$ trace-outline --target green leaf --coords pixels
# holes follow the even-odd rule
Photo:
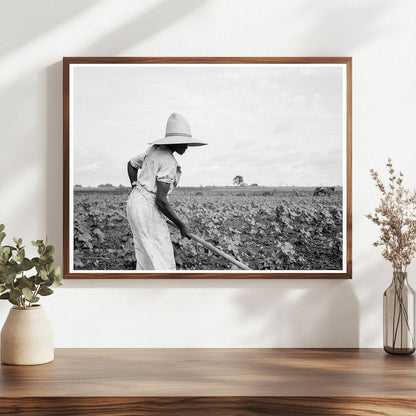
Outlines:
[[[0,232],[4,231],[5,227],[5,225],[4,224],[0,224]]]
[[[38,294],[42,296],[46,296],[50,295],[54,293],[53,290],[48,287],[43,286],[39,289]]]
[[[36,287],[34,283],[29,280],[26,276],[23,276],[18,279],[17,287],[22,290],[25,288],[27,288],[31,290],[31,291],[35,290]]]
[[[17,257],[19,261],[20,264],[24,259],[25,257],[25,251],[22,247],[18,252]]]
[[[13,239],[15,243],[17,248],[21,248],[20,247],[22,243],[22,239],[20,237],[19,239],[14,237],[13,238]]]
[[[53,264],[54,260],[52,256],[44,256],[43,263],[44,265],[48,265],[50,268]]]
[[[3,241],[6,236],[7,235],[3,232],[0,232],[0,245],[2,241]]]
[[[49,275],[49,277],[47,281],[43,281],[41,282],[42,286],[49,287],[55,284],[55,279]]]
[[[50,256],[54,254],[55,250],[54,246],[50,245],[48,245],[47,247],[46,245],[45,254],[46,256]]]
[[[3,276],[2,280],[3,280],[2,284],[9,284],[13,283],[14,280],[16,276],[16,272],[15,274],[12,270],[8,270]]]
[[[55,268],[53,272],[54,274],[54,285],[63,285],[63,279],[60,266],[59,268],[58,266],[57,268]]]
[[[48,281],[48,276],[47,272],[43,269],[41,270],[40,270],[39,274],[42,280],[46,281],[47,279]]]
[[[0,248],[0,265],[4,265],[8,262],[10,255],[11,251],[9,247],[8,247],[5,246]]]
[[[36,285],[43,284],[44,282],[38,274],[34,276],[34,282]]]
[[[21,266],[22,270],[25,271],[31,270],[34,266],[34,264],[30,259],[26,258],[25,257],[22,261]]]
[[[10,292],[5,292],[7,293],[3,293],[0,295],[0,299],[6,299],[8,300],[10,296]]]
[[[58,279],[62,278],[61,270],[61,266],[60,268],[59,266],[55,268],[52,272],[55,278],[56,279]]]
[[[41,240],[35,240],[37,241],[32,241],[32,245],[36,246],[38,247],[43,245],[43,241]]]
[[[8,289],[3,285],[0,285],[0,293],[2,293],[6,290]]]
[[[29,301],[33,298],[33,294],[32,290],[27,287],[24,287],[22,290],[22,292],[25,298]]]
[[[0,253],[7,255],[9,255],[11,251],[10,247],[6,246],[4,246],[0,248]]]
[[[10,290],[10,300],[17,300],[21,295],[21,291],[19,289],[15,288]]]

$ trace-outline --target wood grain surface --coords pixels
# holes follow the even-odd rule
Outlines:
[[[0,415],[39,416],[59,416],[80,415],[91,416],[95,415],[128,416],[134,415],[141,416],[251,416],[263,415],[278,416],[373,416],[377,415],[392,416],[414,416],[416,412],[416,405],[414,400],[407,398],[354,398],[343,397],[339,398],[315,397],[284,398],[274,397],[178,397],[172,398],[164,397],[160,398],[148,397],[80,397],[70,398],[66,397],[54,398],[41,397],[41,398],[25,397],[18,402],[14,399],[0,399]]]
[[[369,415],[416,415],[416,366],[414,356],[391,356],[378,349],[166,349],[57,349],[55,361],[41,366],[14,366],[2,365],[0,369],[0,414],[35,415],[214,415]]]

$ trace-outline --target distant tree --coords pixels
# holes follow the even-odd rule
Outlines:
[[[97,186],[99,187],[113,187],[113,185],[109,183],[105,184],[101,184]]]
[[[239,186],[243,184],[244,182],[244,180],[242,176],[241,175],[237,175],[233,180],[233,184],[236,186]]]
[[[256,183],[254,183],[249,185],[252,187],[258,187],[258,184]]]
[[[79,184],[76,184],[75,187],[78,188],[83,186]]]

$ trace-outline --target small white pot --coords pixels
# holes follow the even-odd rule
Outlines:
[[[1,332],[1,362],[5,364],[18,365],[30,365],[43,364],[54,360],[54,342],[53,329],[42,306],[37,305],[26,309],[11,308],[8,315]]]

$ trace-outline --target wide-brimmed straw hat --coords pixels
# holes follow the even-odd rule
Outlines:
[[[191,134],[190,126],[185,117],[180,114],[176,113],[172,113],[169,117],[167,121],[165,137],[148,144],[155,145],[163,145],[182,144],[186,144],[189,146],[200,146],[207,145],[207,143],[193,138]]]

